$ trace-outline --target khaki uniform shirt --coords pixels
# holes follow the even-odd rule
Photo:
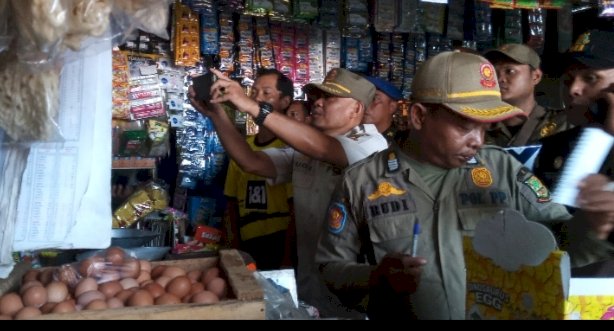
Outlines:
[[[546,137],[555,133],[569,129],[571,126],[567,121],[567,117],[563,110],[546,109],[542,106],[536,105],[525,122],[522,125],[519,131],[514,134],[510,131],[508,127],[502,122],[497,123],[493,128],[486,133],[486,144],[494,145],[504,147],[523,146],[539,144],[539,139]]]
[[[462,244],[462,236],[472,236],[477,223],[504,208],[516,209],[531,221],[567,220],[571,217],[563,206],[550,202],[550,193],[536,177],[514,158],[498,147],[486,146],[478,154],[475,159],[464,167],[448,170],[444,176],[440,192],[433,192],[411,166],[407,155],[395,148],[382,152],[348,169],[340,185],[335,192],[329,210],[327,230],[323,232],[316,257],[325,281],[342,298],[351,291],[366,291],[370,273],[387,253],[397,252],[411,254],[412,232],[414,223],[419,220],[422,228],[417,255],[429,261],[424,267],[417,292],[411,295],[413,310],[419,319],[465,319],[465,305],[466,278]],[[596,250],[595,245],[584,244],[581,249]],[[587,232],[586,227],[579,227],[575,232]],[[364,252],[372,252],[372,256],[363,257]]]
[[[268,149],[264,151],[272,160],[275,166],[278,177],[269,181],[270,184],[277,184],[291,181],[293,186],[297,240],[297,253],[298,257],[297,276],[298,295],[300,299],[320,309],[324,315],[329,316],[335,313],[328,310],[322,300],[330,300],[325,298],[328,292],[320,280],[318,271],[314,261],[317,242],[323,227],[328,205],[335,187],[339,183],[343,169],[334,166],[308,157],[291,148],[283,149]],[[342,144],[350,165],[388,147],[387,142],[374,125],[368,124],[357,127],[346,135],[334,137]]]

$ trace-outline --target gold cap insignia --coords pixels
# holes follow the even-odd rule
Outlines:
[[[496,87],[497,83],[494,67],[490,64],[481,64],[480,71],[482,80],[481,78],[480,84],[485,87],[488,88],[492,88]]]

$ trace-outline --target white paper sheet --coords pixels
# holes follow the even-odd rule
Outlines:
[[[22,181],[22,175],[26,168],[29,151],[26,147],[4,146],[0,148],[0,173],[2,174],[0,178],[0,278],[6,278],[13,267],[13,259],[12,252],[18,201],[19,193]],[[0,130],[0,137],[3,133]]]
[[[570,295],[600,296],[610,295],[614,295],[614,278],[572,278],[570,284]]]
[[[598,128],[586,128],[582,132],[574,149],[566,161],[560,177],[555,185],[552,196],[554,202],[570,206],[577,207],[576,201],[579,191],[577,186],[587,175],[598,173],[614,143],[614,136],[613,136]]]
[[[112,75],[111,50],[110,44],[108,50],[65,65],[62,73],[60,89],[60,127],[66,142],[61,144],[53,143],[36,144],[31,150],[21,189],[13,250],[23,251],[53,248],[69,249],[74,248],[87,248],[96,249],[108,247],[110,243],[112,214],[111,207],[111,142]]]

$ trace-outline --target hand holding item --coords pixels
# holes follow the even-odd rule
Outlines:
[[[422,267],[428,262],[424,259],[419,257],[413,257],[409,255],[398,253],[392,253],[385,256],[371,275],[370,284],[373,286],[381,285],[382,282],[386,282],[396,293],[412,293],[416,291],[422,271]]]
[[[196,91],[193,86],[190,86],[188,90],[188,96],[191,103],[194,108],[204,116],[210,116],[215,114],[215,112],[223,109],[219,105],[211,104],[208,105],[205,101],[198,98]]]
[[[610,182],[608,177],[600,174],[589,175],[589,176],[582,180],[578,186],[579,190],[578,199],[578,206],[587,214],[593,230],[599,239],[606,239],[614,228],[614,184]]]
[[[240,111],[251,115],[255,117],[259,111],[259,107],[257,102],[249,97],[245,92],[242,86],[237,82],[225,76],[223,73],[216,69],[210,69],[217,77],[217,81],[213,84],[211,92],[211,104],[220,104],[226,102],[230,102]]]

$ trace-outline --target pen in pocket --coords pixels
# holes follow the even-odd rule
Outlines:
[[[421,231],[420,223],[418,219],[416,219],[416,220],[413,227],[412,246],[411,257],[416,257],[417,256],[417,252],[419,240],[419,236]]]

